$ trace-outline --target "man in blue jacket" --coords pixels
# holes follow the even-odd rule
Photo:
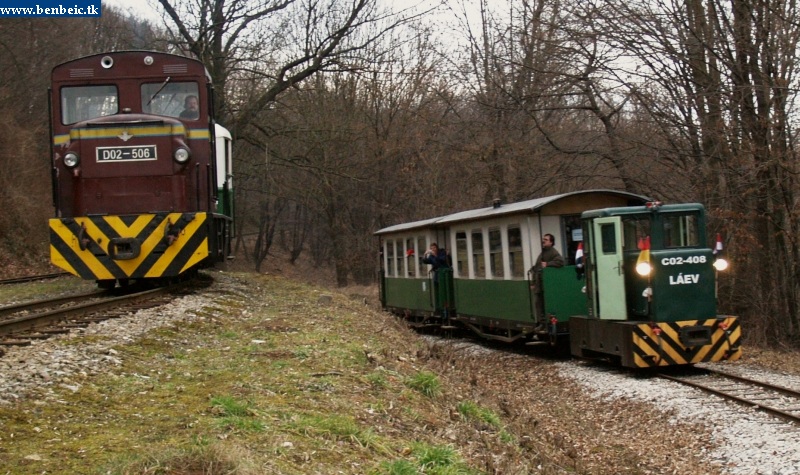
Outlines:
[[[422,259],[422,262],[433,266],[433,270],[436,271],[440,268],[449,268],[449,257],[445,249],[439,249],[437,243],[432,243],[429,250],[426,251]]]

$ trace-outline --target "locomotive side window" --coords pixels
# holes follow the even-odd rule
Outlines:
[[[468,257],[467,236],[465,232],[456,232],[456,269],[458,277],[468,277],[469,272],[468,269]]]
[[[515,225],[507,229],[508,245],[508,250],[510,269],[511,278],[524,278],[524,267],[522,243],[521,229]]]
[[[623,249],[627,251],[633,250],[634,251],[638,250],[638,244],[640,239],[643,239],[651,235],[651,221],[650,217],[623,217]]]
[[[504,276],[504,272],[502,248],[502,241],[500,229],[496,228],[490,228],[488,233],[489,239],[490,265],[490,274],[492,278],[501,278]]]
[[[67,125],[86,120],[116,114],[119,106],[117,87],[113,85],[62,87],[61,92],[61,112],[63,124]]]
[[[485,262],[483,240],[483,234],[481,230],[475,230],[471,232],[472,250],[472,264],[475,278],[480,279],[485,278]]]
[[[695,247],[700,246],[699,231],[699,216],[695,213],[690,214],[663,214],[664,248]]]
[[[196,82],[170,82],[168,77],[163,82],[141,84],[141,102],[142,112],[146,113],[166,116],[178,118],[181,117],[196,121],[199,117],[197,111],[191,115],[186,115],[187,105],[194,98],[195,105],[199,106],[198,99],[198,86]]]

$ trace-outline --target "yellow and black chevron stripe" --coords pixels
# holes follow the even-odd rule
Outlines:
[[[208,230],[208,214],[199,213],[164,213],[118,216],[97,216],[53,219],[49,220],[51,262],[58,267],[85,279],[98,280],[176,277],[209,257]],[[118,241],[124,243],[128,252],[115,252]]]
[[[645,323],[634,326],[631,333],[633,348],[633,362],[636,367],[647,367],[681,365],[726,360],[730,361],[739,359],[741,355],[741,329],[737,317],[726,316],[715,319],[683,321],[677,322],[662,322],[655,324]],[[687,341],[692,339],[692,333],[701,336],[695,342]]]

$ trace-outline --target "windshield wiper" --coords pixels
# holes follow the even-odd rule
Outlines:
[[[151,97],[146,104],[146,106],[149,106],[154,99],[166,86],[170,81],[172,77],[167,77],[166,79],[159,88]]]

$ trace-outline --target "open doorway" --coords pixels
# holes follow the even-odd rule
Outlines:
[[[562,217],[562,228],[564,231],[563,241],[565,244],[566,254],[564,257],[567,265],[575,265],[575,257],[579,243],[583,241],[580,215],[566,215]]]

